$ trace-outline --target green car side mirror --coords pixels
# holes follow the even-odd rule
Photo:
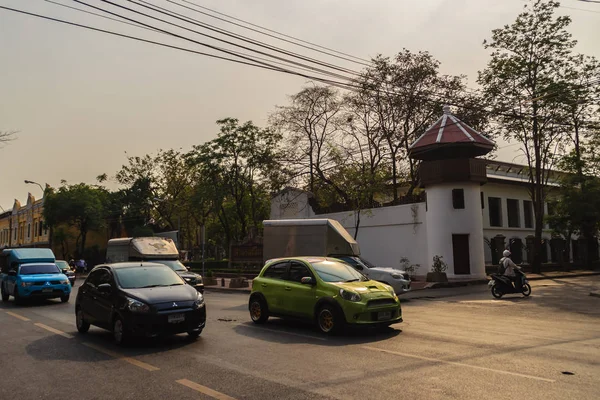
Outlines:
[[[314,282],[313,278],[311,277],[302,277],[301,279],[301,283],[304,284],[313,284]]]

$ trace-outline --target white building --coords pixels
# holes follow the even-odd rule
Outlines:
[[[431,268],[433,255],[440,255],[448,265],[447,276],[454,279],[473,279],[485,276],[485,266],[496,264],[504,248],[510,248],[516,263],[529,261],[528,249],[534,234],[533,210],[527,186],[528,180],[526,168],[521,165],[478,159],[473,156],[483,154],[494,145],[489,140],[454,117],[446,107],[444,115],[413,145],[413,157],[422,159],[421,177],[426,193],[426,202],[364,210],[360,214],[357,239],[363,257],[379,266],[400,268],[400,258],[408,258],[412,264],[420,264],[417,275],[425,275]],[[311,193],[293,188],[287,188],[272,198],[270,219],[307,218],[329,218],[337,220],[354,236],[356,231],[357,212],[353,211],[316,215],[310,204]],[[558,263],[564,253],[559,250],[561,239],[553,239],[547,226],[543,233],[542,263]],[[569,257],[569,261],[577,261],[580,255],[577,241],[573,240]],[[558,186],[557,179],[561,173],[552,173],[549,186]],[[546,213],[551,212],[546,204]]]

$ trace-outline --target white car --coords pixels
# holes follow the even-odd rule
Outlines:
[[[409,275],[405,271],[391,268],[377,267],[369,263],[369,262],[358,256],[334,256],[348,263],[357,270],[370,279],[384,283],[392,286],[396,293],[399,294],[407,292],[411,290],[411,283]]]

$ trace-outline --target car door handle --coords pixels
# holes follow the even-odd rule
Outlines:
[[[291,287],[285,287],[286,292],[287,291],[291,291],[292,290]]]

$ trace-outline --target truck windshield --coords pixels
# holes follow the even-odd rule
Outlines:
[[[20,270],[20,275],[27,275],[48,274],[57,274],[61,273],[57,266],[54,264],[32,264],[28,265],[21,265]]]
[[[159,263],[167,266],[173,270],[173,271],[182,272],[186,272],[187,270],[186,268],[180,261],[176,260],[152,260],[152,262],[157,263]]]
[[[165,267],[157,266],[151,267],[142,267],[120,268],[115,269],[116,277],[122,288],[126,289],[141,288],[147,288],[165,286],[170,286],[183,285],[184,283],[180,277],[171,270]]]
[[[344,262],[327,260],[325,261],[315,262],[311,264],[316,272],[323,281],[328,282],[341,282],[364,281],[368,280],[366,277]]]

